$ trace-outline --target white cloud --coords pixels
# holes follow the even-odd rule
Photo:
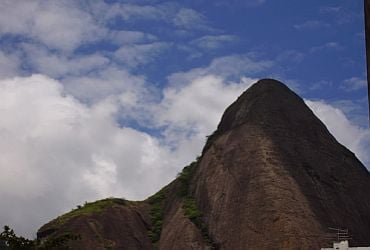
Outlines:
[[[129,105],[134,107],[137,103],[137,100],[141,99],[143,94],[150,88],[146,86],[144,77],[131,75],[127,70],[115,66],[111,66],[100,70],[94,71],[82,76],[70,77],[62,80],[65,87],[65,91],[82,101],[86,103],[95,103],[111,96],[116,96],[121,95],[124,101],[125,106]]]
[[[192,46],[188,46],[188,45],[183,44],[181,45],[177,45],[177,49],[178,49],[183,52],[187,54],[186,60],[190,60],[196,59],[202,57],[203,53],[197,49]]]
[[[267,0],[226,0],[228,1],[222,0],[218,0],[214,2],[216,6],[232,8],[240,8],[240,6],[245,7],[243,6],[250,7],[254,7],[259,6],[267,2],[265,1]]]
[[[120,45],[125,44],[130,44],[145,43],[152,42],[157,40],[157,37],[153,35],[146,33],[138,31],[126,30],[113,30],[109,32],[109,35],[106,39],[110,42]]]
[[[171,151],[164,146],[160,145],[157,139],[137,130],[118,126],[114,116],[119,107],[115,99],[107,99],[89,108],[70,96],[63,95],[63,88],[60,83],[42,75],[35,75],[30,77],[0,80],[0,113],[2,118],[0,124],[0,148],[2,155],[0,162],[0,194],[3,204],[0,208],[0,225],[10,224],[20,233],[29,235],[40,225],[50,219],[84,201],[113,195],[131,198],[143,198],[156,190],[171,179],[180,168],[191,159],[185,157],[171,158]]]
[[[132,30],[115,30],[108,27],[114,18],[119,17],[125,20],[129,20],[137,18],[142,19],[155,19],[166,21],[174,15],[170,10],[170,6],[164,5],[158,5],[154,6],[148,5],[122,4],[109,4],[102,2],[85,2],[83,3],[70,0],[52,1],[37,0],[33,1],[22,0],[16,1],[5,0],[0,2],[0,35],[21,35],[38,43],[45,45],[49,48],[63,51],[68,53],[74,50],[83,44],[87,44],[108,39],[114,43],[133,43],[145,41],[147,42],[156,40],[155,36],[138,31]]]
[[[253,60],[247,56],[239,55],[220,57],[213,60],[208,67],[196,68],[186,72],[178,72],[173,74],[168,77],[169,82],[174,85],[180,86],[186,84],[199,77],[208,75],[212,75],[219,76],[223,78],[236,77],[240,77],[244,75],[253,75],[253,74],[265,71],[273,66],[273,62],[269,61],[259,61]]]
[[[215,128],[226,105],[235,99],[250,83],[251,79],[243,79],[241,84],[223,82],[221,78],[206,76],[195,80],[181,89],[166,88],[163,101],[157,104],[155,122],[158,126],[165,125],[169,127],[164,133],[166,140],[160,140],[150,135],[128,127],[121,127],[117,122],[117,114],[123,101],[112,96],[88,107],[66,93],[59,82],[42,75],[34,75],[30,77],[0,80],[0,114],[2,118],[0,124],[0,148],[2,155],[0,162],[0,195],[4,206],[0,206],[0,224],[11,224],[17,232],[28,236],[43,223],[52,218],[87,200],[92,200],[109,196],[123,196],[133,199],[140,199],[152,193],[170,181],[182,167],[194,159],[201,151],[206,135],[211,133]],[[205,116],[198,112],[194,112],[194,107],[199,108],[209,116]],[[179,111],[184,114],[184,118],[178,115]],[[175,129],[181,129],[181,133],[177,134]],[[187,123],[195,126],[186,127]]]
[[[200,48],[205,49],[217,49],[228,44],[235,42],[237,39],[237,37],[236,36],[228,35],[207,35],[202,37],[201,37],[192,41],[191,40],[191,44],[195,45]]]
[[[325,44],[313,47],[310,49],[310,53],[312,53],[326,49],[337,50],[339,50],[343,48],[338,42],[329,42],[325,43]]]
[[[15,54],[5,53],[4,52],[0,50],[0,78],[4,78],[17,75],[18,74],[20,70],[19,70],[21,63],[21,62],[18,55]]]
[[[139,19],[142,20],[154,20],[168,23],[173,25],[180,29],[191,30],[197,30],[210,31],[214,30],[210,27],[206,17],[202,14],[195,10],[190,8],[183,8],[178,5],[173,3],[155,4],[151,5],[145,4],[120,3],[120,4],[105,5],[105,12],[104,19],[107,21],[118,17],[126,21],[130,21]]]
[[[155,114],[157,121],[160,125],[171,126],[170,130],[177,132],[184,131],[188,134],[190,132],[204,135],[215,130],[218,123],[225,108],[235,100],[237,96],[241,94],[246,89],[257,80],[248,78],[242,78],[240,82],[233,82],[227,83],[222,77],[211,75],[206,75],[194,79],[188,84],[179,88],[176,86],[172,86],[164,90],[164,96],[159,109]]]
[[[320,7],[320,13],[325,14],[331,14],[335,13],[334,14],[339,12],[342,8],[339,6],[322,6],[324,7]]]
[[[366,88],[367,86],[367,82],[365,79],[357,77],[352,77],[344,80],[342,86],[341,84],[341,88],[347,91],[355,91]]]
[[[67,56],[64,54],[50,52],[47,48],[28,44],[23,44],[23,48],[26,53],[27,57],[22,60],[26,61],[32,67],[34,72],[41,73],[55,78],[64,77],[71,75],[81,75],[86,74],[89,72],[103,68],[109,64],[110,59],[100,54],[95,54],[75,56]]]
[[[369,122],[368,112],[367,108],[368,100],[367,96],[363,96],[365,97],[355,100],[348,100],[348,99],[333,101],[335,102],[330,102],[330,105],[339,109],[344,112],[346,116],[352,123],[361,127],[367,127]]]
[[[132,19],[147,19],[162,20],[167,18],[168,12],[168,6],[164,5],[143,5],[127,3],[122,4],[120,3],[107,6],[105,17],[106,19],[110,19],[114,18],[119,17],[126,21]]]
[[[332,106],[328,104],[323,101],[314,101],[306,100],[306,103],[320,119],[324,122],[328,129],[340,143],[344,145],[357,155],[357,157],[370,169],[370,158],[368,153],[370,148],[370,130],[358,126],[352,123],[345,115],[341,110]]]
[[[302,53],[295,50],[285,50],[278,54],[278,55],[276,59],[278,61],[287,62],[300,63],[304,59],[305,55]]]
[[[163,99],[158,102],[154,100],[139,105],[148,105],[141,115],[150,117],[149,127],[162,128],[162,136],[149,134],[127,127],[120,126],[117,121],[117,114],[125,104],[138,103],[136,93],[125,92],[102,99],[89,106],[68,95],[60,82],[41,75],[36,75],[29,77],[0,80],[0,148],[2,155],[0,162],[0,195],[2,199],[0,210],[0,224],[10,224],[19,233],[28,235],[48,220],[87,200],[92,200],[112,195],[134,199],[140,199],[152,193],[170,181],[182,167],[191,161],[200,153],[205,141],[205,136],[210,134],[216,127],[225,108],[255,80],[243,77],[239,82],[228,82],[223,76],[202,73],[181,85],[171,84],[163,90]],[[344,144],[354,151],[365,163],[369,161],[366,151],[369,144],[369,132],[351,124],[342,112],[324,103],[306,101],[327,125],[332,133]],[[118,70],[101,74],[101,78],[116,74],[117,79],[121,77],[122,72]]]
[[[82,42],[93,41],[104,34],[104,30],[96,23],[90,14],[80,9],[74,1],[31,1],[23,0],[17,1],[5,0],[0,2],[0,34],[10,34],[23,35],[41,42],[52,48],[68,51],[72,50],[79,46]]]
[[[123,46],[114,52],[115,59],[123,63],[129,67],[136,67],[140,65],[149,63],[162,52],[170,46],[169,44],[161,42],[155,42],[157,43],[145,44],[133,45]]]
[[[333,86],[333,82],[326,80],[320,80],[316,82],[315,82],[310,85],[309,89],[313,91],[320,90],[324,89],[325,88]]]
[[[327,23],[317,20],[309,20],[299,24],[295,24],[293,27],[298,30],[312,29],[323,28],[327,28],[331,26]]]
[[[138,20],[154,20],[177,29],[174,33],[188,35],[195,31],[215,32],[204,15],[193,9],[182,8],[177,4],[150,5],[128,4],[108,4],[103,1],[89,1],[79,2],[70,0],[52,1],[39,0],[31,1],[23,0],[15,1],[5,0],[0,2],[0,36],[12,35],[19,36],[12,48],[22,50],[13,54],[0,51],[0,151],[3,155],[0,159],[0,198],[0,225],[8,224],[15,228],[18,233],[30,236],[41,224],[83,202],[114,195],[135,199],[141,199],[168,183],[183,166],[191,161],[201,152],[205,139],[216,127],[225,108],[255,80],[243,75],[253,76],[274,66],[272,61],[258,61],[244,55],[227,56],[214,59],[209,66],[171,74],[163,90],[150,86],[144,76],[132,75],[128,70],[149,63],[172,44],[162,42],[157,36],[137,30],[127,30],[126,24],[132,25]],[[337,137],[367,162],[368,134],[364,129],[355,126],[339,111],[324,103],[310,103]],[[235,41],[235,37],[227,35],[215,36],[208,35],[193,41],[198,47],[214,49],[226,43]],[[62,80],[58,81],[42,75],[21,78],[3,79],[18,74],[23,65],[37,72]],[[131,119],[145,129],[157,131],[150,134],[125,126]],[[300,61],[300,55],[288,51],[280,60],[290,59]],[[102,42],[93,49],[105,49],[102,53],[88,53],[93,42]],[[328,43],[317,49],[341,47],[336,43]],[[117,19],[124,22],[124,27],[115,27]],[[263,4],[265,0],[253,0],[248,3]],[[306,23],[306,28],[315,27],[315,23]],[[74,51],[82,45],[87,45],[79,51]],[[111,52],[118,45],[119,49]],[[120,62],[119,66],[113,60]]]
[[[200,13],[192,9],[186,8],[181,8],[176,14],[173,19],[173,23],[177,26],[181,28],[188,29],[192,29],[209,30],[210,28],[208,25],[206,17]]]

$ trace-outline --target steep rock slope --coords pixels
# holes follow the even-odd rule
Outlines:
[[[368,171],[349,150],[339,144],[326,128],[298,96],[280,82],[266,79],[260,81],[249,89],[225,111],[217,130],[209,139],[203,152],[203,156],[192,183],[192,191],[201,210],[205,213],[204,219],[214,240],[227,249],[301,249],[318,248],[326,243],[325,236],[329,227],[339,227],[348,228],[352,234],[354,244],[370,244],[370,180]]]
[[[46,237],[51,237],[68,232],[81,237],[81,240],[72,241],[70,245],[73,249],[94,249],[98,250],[111,249],[151,249],[152,245],[151,241],[148,235],[148,230],[150,227],[150,219],[148,213],[149,208],[147,204],[139,202],[131,202],[121,199],[109,198],[104,200],[89,203],[57,218],[41,227],[38,231],[37,236],[40,240]]]
[[[329,227],[348,228],[353,238],[351,243],[358,245],[370,244],[370,176],[366,169],[351,152],[338,143],[321,122],[304,103],[303,100],[281,83],[270,78],[259,81],[241,95],[225,112],[217,129],[208,139],[201,157],[183,170],[179,177],[156,194],[142,202],[126,202],[122,204],[112,204],[92,213],[70,216],[61,223],[57,219],[43,226],[39,231],[39,238],[51,237],[68,230],[81,235],[83,239],[73,243],[76,248],[89,249],[102,249],[110,247],[114,249],[289,249],[317,249],[329,243],[325,236]]]

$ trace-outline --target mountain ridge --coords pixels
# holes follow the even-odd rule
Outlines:
[[[328,227],[347,227],[353,234],[352,243],[359,245],[370,244],[370,199],[367,194],[370,189],[370,174],[353,153],[337,142],[324,125],[306,105],[302,99],[282,83],[272,79],[262,79],[249,88],[232,104],[226,109],[216,130],[207,140],[201,156],[193,163],[186,167],[176,179],[157,193],[143,201],[110,206],[101,211],[87,215],[74,217],[61,226],[54,220],[40,228],[38,232],[38,238],[52,237],[63,231],[71,229],[83,237],[80,241],[71,244],[75,247],[93,246],[94,250],[109,247],[116,249],[304,249],[320,248],[329,242],[325,237]],[[119,230],[118,222],[129,230]]]

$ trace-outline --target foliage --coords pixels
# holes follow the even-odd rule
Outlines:
[[[12,229],[8,226],[4,226],[4,231],[0,235],[0,241],[3,245],[1,246],[5,249],[10,250],[65,250],[72,249],[66,245],[69,241],[74,240],[80,239],[80,236],[76,236],[72,234],[68,233],[54,237],[51,237],[47,239],[42,241],[38,240],[30,240],[25,238],[21,236],[17,236]]]
[[[190,181],[193,174],[200,160],[200,157],[197,157],[197,160],[191,163],[190,165],[183,168],[182,172],[178,174],[178,179],[181,184],[178,195],[183,198],[183,205],[182,207],[184,211],[185,216],[189,218],[197,227],[200,231],[202,235],[204,240],[210,245],[211,249],[218,249],[219,247],[214,243],[212,241],[209,235],[207,226],[202,219],[202,214],[198,207],[195,199],[191,195],[189,191]]]
[[[114,205],[127,205],[127,201],[125,199],[115,198],[105,198],[107,199],[99,200],[94,202],[90,202],[90,203],[86,202],[83,206],[79,205],[76,209],[74,209],[70,212],[60,216],[53,221],[59,224],[63,224],[75,217],[83,215],[87,215],[100,212],[107,208],[108,207],[110,207]]]
[[[194,162],[193,162],[188,166],[184,167],[181,173],[178,174],[177,179],[180,181],[181,185],[178,193],[180,197],[184,197],[187,196],[189,188],[190,182],[191,177],[197,165],[197,161]]]
[[[200,231],[204,240],[210,245],[211,249],[217,249],[219,248],[211,239],[209,235],[207,225],[203,222],[202,218],[202,214],[198,207],[194,198],[190,196],[188,196],[184,198],[183,203],[183,208],[185,216],[189,218],[197,227]]]
[[[71,233],[64,233],[64,234],[57,236],[48,238],[44,241],[42,241],[36,240],[37,244],[36,242],[37,248],[35,249],[42,250],[47,250],[51,249],[60,250],[67,250],[71,249],[67,244],[69,241],[81,239],[80,235],[75,235]]]
[[[147,199],[148,202],[151,206],[150,213],[151,218],[152,226],[148,234],[152,241],[154,247],[156,250],[156,243],[159,241],[163,224],[164,214],[164,209],[165,189],[163,189],[158,192],[152,196]],[[177,179],[180,183],[178,195],[181,197],[188,197],[188,193],[191,177],[197,165],[199,158],[199,156],[196,161],[187,166],[183,168],[182,172],[178,174]],[[200,217],[200,213],[196,206],[194,199],[190,199],[185,202],[186,205],[184,205],[187,216],[195,219]]]
[[[202,214],[200,210],[198,208],[195,199],[191,197],[186,197],[184,200],[183,207],[185,215],[195,224],[199,224],[198,222],[201,217]]]
[[[152,226],[148,234],[151,239],[153,244],[159,241],[162,228],[163,224],[164,211],[163,210],[163,202],[165,198],[164,191],[163,189],[158,192],[152,196],[148,198],[148,202],[151,206],[151,208],[150,213]]]
[[[32,240],[27,239],[21,236],[17,236],[14,232],[15,231],[8,226],[4,226],[4,230],[0,235],[0,239],[6,247],[6,249],[17,250],[22,250],[35,249],[36,245],[34,241]]]

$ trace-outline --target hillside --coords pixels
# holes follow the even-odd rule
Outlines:
[[[81,235],[81,239],[72,243],[73,248],[80,249],[318,249],[330,243],[325,237],[329,227],[348,228],[352,236],[351,245],[370,245],[370,174],[354,154],[337,142],[324,125],[305,104],[303,100],[282,83],[271,79],[262,79],[247,90],[232,104],[227,108],[216,131],[209,137],[200,157],[184,169],[176,179],[157,193],[143,201],[137,202],[115,199],[107,199],[88,204],[67,214],[61,216],[41,227],[38,232],[39,239],[55,236],[67,231]]]

